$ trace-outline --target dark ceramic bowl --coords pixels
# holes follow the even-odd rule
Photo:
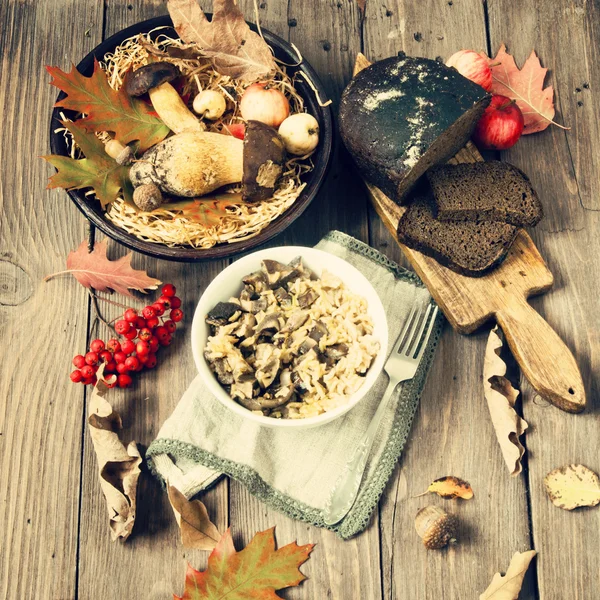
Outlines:
[[[319,121],[320,139],[318,149],[313,155],[314,168],[305,178],[306,186],[291,207],[254,237],[243,241],[221,244],[207,250],[199,250],[188,247],[170,247],[161,244],[142,241],[105,219],[99,203],[96,199],[86,197],[82,190],[71,190],[67,192],[75,204],[92,223],[109,237],[132,249],[156,258],[186,262],[198,262],[203,260],[228,257],[255,248],[279,234],[301,215],[316,195],[325,177],[331,159],[333,136],[332,114],[330,107],[321,107],[313,90],[299,76],[296,88],[304,100],[307,111]],[[101,60],[107,52],[111,51],[126,39],[142,32],[146,33],[158,27],[169,27],[161,30],[159,34],[177,37],[170,18],[163,16],[135,24],[112,36],[99,45],[77,65],[78,70],[87,77],[92,75],[94,58]],[[278,58],[288,64],[296,64],[299,57],[288,42],[262,28],[262,34]],[[67,144],[62,134],[53,133],[59,125],[59,109],[53,109],[50,131],[50,146],[53,154],[69,156]],[[321,99],[326,99],[326,93],[316,73],[305,60],[297,66],[287,68],[290,76],[299,71],[305,73],[314,84]],[[256,25],[249,23],[252,30],[256,32]],[[61,92],[57,99],[62,99],[65,95]]]

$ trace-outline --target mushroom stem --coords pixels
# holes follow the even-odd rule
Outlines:
[[[133,153],[130,147],[122,143],[116,139],[110,139],[105,145],[105,152],[120,165],[126,165],[130,163],[133,157]]]
[[[166,82],[149,90],[149,95],[153,106],[158,115],[168,128],[175,133],[180,133],[184,131],[205,131],[205,125],[195,117],[193,113],[189,110],[175,88],[170,83]]]

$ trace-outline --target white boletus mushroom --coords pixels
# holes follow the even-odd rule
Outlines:
[[[160,118],[170,130],[177,134],[186,131],[205,131],[205,125],[195,117],[185,104],[177,91],[170,83],[180,75],[179,69],[171,63],[165,62],[154,62],[139,68],[129,75],[125,83],[126,92],[131,96],[136,97],[148,93],[154,109]]]
[[[242,183],[242,198],[247,201],[260,201],[272,196],[276,184],[283,171],[285,152],[283,143],[275,129],[263,123],[251,121],[247,124],[244,141],[220,133],[187,131],[170,137],[151,148],[131,167],[130,178],[135,187],[153,182],[164,193],[185,197],[195,197],[207,194],[225,185],[236,183]]]

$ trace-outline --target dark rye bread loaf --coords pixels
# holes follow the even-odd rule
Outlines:
[[[500,221],[517,226],[535,226],[544,215],[541,203],[527,176],[517,168],[509,163],[496,161],[469,163],[433,167],[426,173],[433,192],[437,209],[436,218],[443,221]]]
[[[482,276],[503,261],[518,232],[517,227],[499,222],[442,222],[434,218],[434,200],[429,190],[414,197],[398,224],[398,240],[410,248],[432,257],[442,264],[459,273],[469,276]]]
[[[408,57],[402,54],[375,63],[358,73],[346,87],[341,97],[339,115],[340,132],[346,146],[352,155],[365,179],[378,187],[400,205],[408,190],[427,169],[450,158],[467,142],[478,119],[490,101],[490,97],[483,88],[462,76],[456,70],[436,61],[423,58]]]

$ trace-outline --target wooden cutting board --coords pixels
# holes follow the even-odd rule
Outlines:
[[[406,209],[397,205],[376,187],[366,183],[374,208],[412,265],[455,330],[463,334],[470,334],[491,319],[495,319],[502,329],[512,352],[526,377],[539,395],[565,411],[580,412],[585,408],[586,398],[583,383],[576,361],[568,348],[552,328],[527,302],[528,297],[549,291],[553,284],[553,277],[529,235],[524,230],[520,231],[504,262],[494,270],[480,278],[467,277],[444,267],[435,260],[398,242],[396,232],[399,219]],[[469,143],[448,162],[456,164],[484,160],[473,144]],[[360,53],[355,64],[354,74],[372,64]]]

